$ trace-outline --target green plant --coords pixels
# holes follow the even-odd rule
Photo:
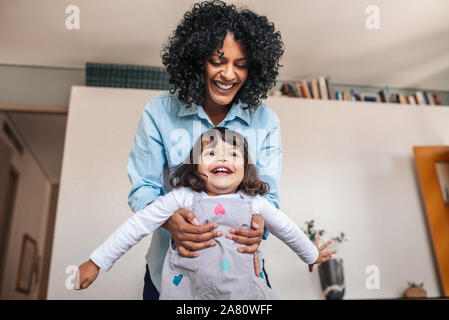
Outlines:
[[[312,242],[315,242],[318,235],[320,237],[326,233],[323,229],[315,229],[314,226],[315,223],[313,219],[305,222],[306,228],[302,230],[308,237]],[[349,241],[346,237],[345,233],[341,232],[340,234],[335,237],[331,239],[335,241],[341,243],[344,241]]]

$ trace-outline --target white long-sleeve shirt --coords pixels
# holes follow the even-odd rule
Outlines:
[[[193,204],[193,191],[185,187],[181,187],[173,190],[165,195],[159,197],[145,208],[138,211],[124,222],[105,242],[92,252],[89,258],[104,271],[108,271],[117,260],[133,246],[139,242],[142,238],[151,233],[162,225],[177,210],[181,208],[192,210]],[[285,214],[274,206],[264,197],[258,195],[251,198],[254,213],[259,213],[265,221],[266,228],[273,234],[285,243],[300,257],[302,261],[308,264],[312,264],[317,260],[319,253],[317,248],[297,225]],[[241,196],[238,193],[215,196],[221,197],[236,198]],[[209,197],[204,191],[201,195],[204,197]]]

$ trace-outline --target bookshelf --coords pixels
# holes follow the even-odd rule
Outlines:
[[[281,81],[280,86],[271,93],[274,95],[307,99],[324,100],[351,101],[376,102],[379,103],[392,103],[410,105],[445,106],[449,105],[449,92],[443,92],[436,90],[431,90],[390,88],[389,86],[381,87],[364,86],[343,84],[334,84],[329,76],[319,76],[318,78],[309,80],[291,81]]]

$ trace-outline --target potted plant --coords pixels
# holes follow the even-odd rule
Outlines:
[[[422,299],[427,298],[427,293],[425,289],[423,287],[423,283],[419,284],[417,284],[414,282],[408,282],[408,288],[404,290],[403,295],[404,298],[409,298],[407,299],[416,298],[420,298]]]
[[[324,297],[328,300],[338,300],[343,298],[345,290],[343,267],[343,262],[341,258],[332,258],[327,261],[319,265],[318,268],[321,286]],[[305,221],[306,228],[302,230],[309,238],[314,244],[318,236],[320,237],[325,234],[325,231],[321,229],[315,229],[314,224],[314,220]],[[333,237],[332,240],[338,243],[341,243],[348,240],[342,231],[338,236]]]

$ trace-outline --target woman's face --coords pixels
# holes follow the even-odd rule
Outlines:
[[[230,144],[218,139],[216,144],[210,144],[205,147],[201,154],[201,160],[198,166],[198,171],[204,179],[207,191],[205,192],[209,195],[215,196],[221,194],[235,193],[238,187],[243,180],[244,176],[244,159],[243,155],[239,149]]]
[[[233,34],[228,32],[224,40],[221,50],[224,54],[221,58],[216,51],[206,58],[204,63],[206,72],[205,76],[206,86],[206,106],[225,106],[230,104],[237,92],[247,79],[248,71],[248,60],[240,41],[235,41]]]

